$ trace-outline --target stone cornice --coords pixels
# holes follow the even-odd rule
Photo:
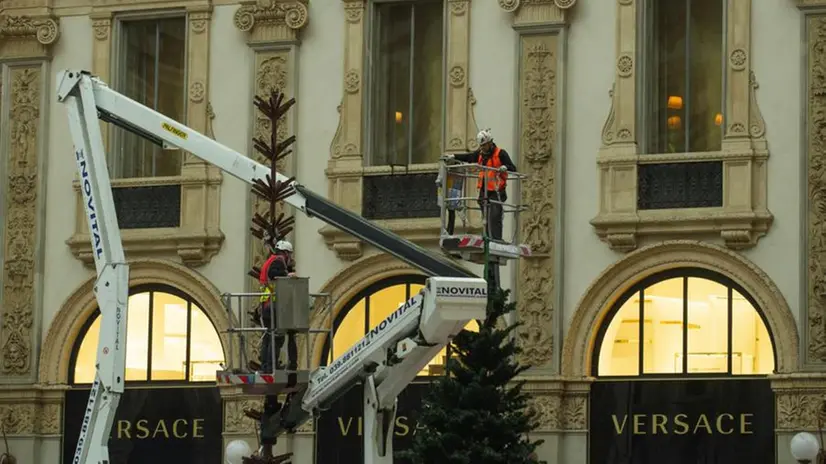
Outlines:
[[[536,27],[558,25],[565,24],[567,20],[567,11],[575,5],[578,0],[498,0],[499,6],[505,11],[514,15],[513,20],[514,27]]]
[[[19,58],[48,56],[52,45],[58,40],[60,34],[58,19],[51,16],[24,16],[0,15],[0,57],[7,58]]]
[[[234,24],[239,30],[250,34],[250,42],[272,42],[298,40],[301,29],[305,27],[308,21],[308,0],[272,0],[270,4],[263,4],[258,1],[244,1],[234,15]]]
[[[826,7],[826,0],[794,0],[794,2],[798,8],[802,9],[811,8],[819,8]]]

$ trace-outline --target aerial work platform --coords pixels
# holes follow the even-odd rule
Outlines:
[[[531,256],[531,249],[529,245],[516,242],[516,229],[506,238],[489,238],[486,251],[486,237],[492,237],[489,218],[491,205],[501,206],[503,218],[513,217],[513,224],[518,224],[519,213],[527,209],[518,202],[499,201],[486,198],[487,191],[483,189],[480,197],[477,181],[481,175],[486,177],[489,172],[499,170],[474,163],[463,163],[443,157],[440,161],[439,174],[436,181],[438,188],[438,204],[441,210],[441,223],[440,246],[445,253],[463,260],[480,264],[502,265],[508,260]],[[518,186],[527,176],[520,173],[508,172],[508,182],[518,192]],[[457,216],[461,219],[463,232],[456,233],[455,220]],[[473,222],[481,221],[481,226],[473,227]]]
[[[247,395],[275,395],[298,392],[306,388],[313,368],[309,362],[313,344],[317,342],[316,337],[326,337],[331,347],[333,342],[331,329],[310,328],[310,315],[313,309],[325,314],[330,309],[331,297],[329,293],[309,293],[309,279],[304,277],[285,277],[276,279],[272,283],[278,297],[268,309],[270,320],[275,320],[274,329],[262,325],[253,325],[247,315],[252,313],[265,293],[224,293],[222,297],[230,321],[229,351],[239,353],[239,366],[227,366],[216,373],[217,384],[237,386]],[[296,335],[296,344],[303,348],[304,356],[298,356],[296,369],[280,367],[263,371],[259,363],[257,348],[266,336],[286,339],[281,347],[271,344],[270,358],[290,362],[287,339],[290,331]]]

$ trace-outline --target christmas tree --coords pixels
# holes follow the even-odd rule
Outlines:
[[[534,414],[527,409],[528,395],[522,391],[524,382],[514,382],[515,378],[528,368],[517,363],[516,356],[521,351],[510,335],[517,328],[518,324],[502,328],[496,325],[502,316],[515,310],[515,303],[507,303],[508,291],[496,290],[490,297],[486,319],[481,321],[478,333],[466,330],[457,335],[451,344],[452,357],[448,358],[445,375],[434,381],[424,399],[418,421],[418,429],[409,449],[397,452],[397,457],[412,464],[519,464],[538,463],[534,451],[543,441],[529,441],[527,434],[537,427]]]

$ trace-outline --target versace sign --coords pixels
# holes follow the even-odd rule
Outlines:
[[[774,435],[774,397],[768,379],[721,379],[715,380],[598,381],[592,384],[590,411],[590,464],[637,464],[660,463],[679,464],[747,462],[751,464],[769,464],[775,462]]]
[[[110,464],[173,464],[186,463],[221,464],[222,448],[222,402],[217,388],[210,387],[127,389],[121,399],[112,428],[109,443]],[[89,389],[74,389],[66,392],[64,423],[63,463],[71,463],[73,458],[89,395]]]

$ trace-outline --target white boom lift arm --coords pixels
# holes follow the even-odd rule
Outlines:
[[[86,71],[64,70],[57,74],[57,99],[66,105],[90,234],[97,275],[94,291],[102,314],[95,377],[72,464],[109,464],[108,441],[120,398],[124,391],[126,344],[126,316],[129,285],[129,267],[125,259],[107,165],[99,119],[119,126],[164,147],[180,148],[218,167],[227,173],[249,184],[266,178],[269,168],[115,91]],[[442,348],[472,319],[484,319],[487,299],[487,283],[450,259],[432,253],[340,207],[293,181],[296,193],[283,200],[302,212],[348,232],[389,253],[432,276],[422,291],[401,306],[328,367],[323,367],[312,373],[301,402],[293,402],[297,410],[282,411],[282,422],[293,428],[325,408],[360,380],[365,382],[365,464],[392,464],[392,432],[398,395]],[[287,177],[277,172],[277,181],[287,181]]]

